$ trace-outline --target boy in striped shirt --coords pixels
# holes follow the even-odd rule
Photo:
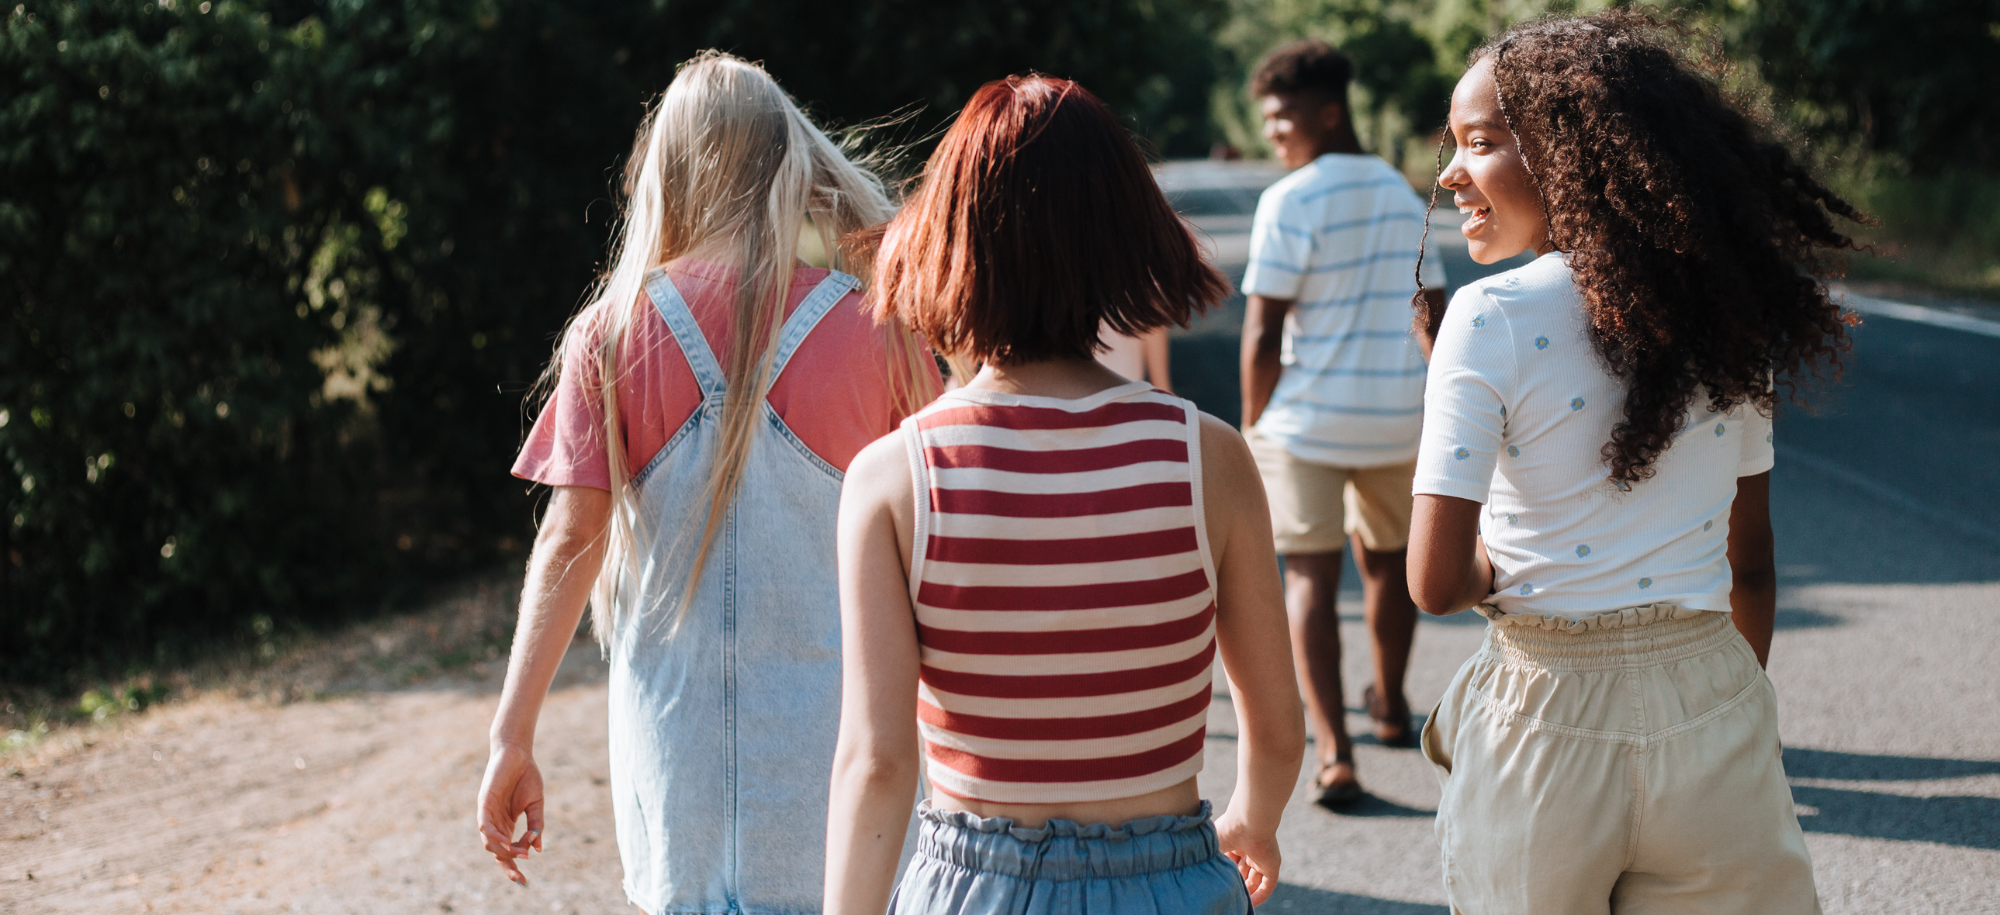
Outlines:
[[[1276,48],[1258,65],[1252,84],[1274,152],[1294,172],[1264,191],[1254,218],[1249,266],[1241,286],[1249,301],[1242,347],[1243,422],[1270,500],[1277,549],[1283,557],[1294,653],[1321,760],[1315,786],[1320,804],[1338,808],[1361,798],[1345,721],[1336,600],[1344,545],[1351,536],[1362,575],[1377,678],[1364,695],[1379,740],[1393,746],[1412,746],[1403,679],[1416,624],[1404,570],[1412,501],[1411,487],[1422,416],[1425,362],[1408,331],[1425,207],[1401,173],[1360,148],[1346,102],[1353,67],[1345,55],[1321,41],[1305,39]],[[1423,296],[1441,313],[1444,279],[1432,244],[1422,263]]]

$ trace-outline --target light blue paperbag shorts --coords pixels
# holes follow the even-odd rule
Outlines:
[[[1207,801],[1194,816],[1165,815],[1130,821],[1118,827],[1051,820],[1042,828],[1017,828],[1012,820],[921,806],[918,849],[891,901],[890,915],[1244,915],[1252,911],[1247,892],[1234,864],[1220,852]]]

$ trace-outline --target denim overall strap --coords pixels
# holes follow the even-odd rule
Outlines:
[[[858,285],[858,278],[836,271],[828,271],[828,276],[808,294],[781,329],[770,375],[774,383],[792,356],[821,319],[850,291]]]
[[[668,277],[664,268],[659,268],[647,275],[644,288],[681,349],[702,393],[705,402],[720,397],[726,389],[726,378],[695,318],[681,295]]]

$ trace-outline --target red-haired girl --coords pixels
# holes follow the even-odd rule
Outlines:
[[[1093,360],[1101,325],[1130,336],[1187,319],[1228,292],[1156,186],[1137,148],[1104,105],[1073,82],[1036,76],[999,80],[978,90],[928,163],[921,188],[889,227],[877,268],[879,313],[910,325],[940,351],[985,368],[855,457],[843,492],[839,532],[844,655],[842,712],[827,838],[826,911],[859,913],[1241,913],[1270,893],[1278,876],[1277,820],[1298,777],[1304,740],[1265,499],[1248,448],[1234,430],[1183,400],[1113,373]],[[1237,790],[1214,822],[1197,790],[1217,651],[1228,665],[1240,728]],[[922,809],[917,855],[890,901],[921,751],[933,793]]]

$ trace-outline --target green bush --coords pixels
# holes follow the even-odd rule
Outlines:
[[[132,656],[172,638],[161,622],[190,637],[220,632],[254,605],[302,605],[351,594],[366,563],[357,485],[363,475],[350,441],[360,404],[327,397],[313,354],[340,348],[354,312],[335,285],[366,262],[345,227],[358,215],[320,157],[324,124],[292,101],[289,88],[310,65],[310,52],[263,17],[129,4],[17,6],[8,16],[0,53],[0,265],[7,318],[0,345],[0,533],[7,559],[0,563],[0,651],[9,677],[44,676],[83,653]]]
[[[1265,154],[1259,115],[1246,89],[1255,60],[1282,41],[1305,36],[1321,37],[1346,51],[1357,65],[1352,102],[1362,144],[1399,167],[1419,187],[1433,179],[1432,145],[1468,52],[1514,22],[1546,14],[1586,13],[1614,6],[1640,6],[1693,27],[1692,40],[1722,50],[1733,64],[1732,88],[1769,101],[1784,134],[1797,141],[1819,168],[1882,223],[1859,233],[1888,256],[1854,258],[1856,275],[1903,280],[1990,295],[2000,294],[2000,221],[1994,205],[2000,190],[2000,118],[1992,117],[1991,65],[2000,55],[2000,0],[1602,0],[1227,0],[1227,15],[1217,39],[1221,76],[1215,84],[1211,108],[1218,133],[1252,154]]]
[[[1941,175],[1955,170],[2000,168],[2000,119],[1994,118],[1992,63],[2000,57],[2000,0],[1731,0],[1690,3],[1708,11],[1721,28],[1733,56],[1749,64],[1775,90],[1790,120],[1834,155],[1887,157],[1892,167],[1924,175]]]
[[[1356,65],[1351,98],[1354,124],[1362,144],[1420,182],[1428,182],[1431,168],[1430,141],[1443,122],[1464,54],[1484,38],[1474,22],[1485,23],[1483,11],[1465,5],[1414,0],[1230,0],[1230,19],[1217,38],[1226,78],[1217,82],[1212,103],[1217,129],[1234,145],[1255,155],[1268,155],[1256,100],[1248,96],[1249,76],[1260,58],[1282,42],[1304,37],[1317,37],[1341,49]]]
[[[121,0],[35,0],[0,14],[0,456],[0,680],[36,680],[175,657],[219,636],[249,638],[249,620],[293,628],[377,604],[413,582],[517,553],[532,532],[529,489],[505,475],[533,405],[523,399],[601,258],[613,211],[611,182],[647,100],[696,49],[715,46],[761,60],[819,116],[846,125],[918,105],[909,135],[927,136],[984,80],[1031,68],[1079,79],[1123,112],[1158,150],[1183,154],[1205,149],[1221,0],[1032,1],[1007,5],[726,0],[710,4],[493,0]]]
[[[1853,255],[1849,265],[1855,278],[1889,280],[1991,298],[2000,298],[2000,174],[1957,169],[1936,175],[1886,174],[1881,170],[1839,176],[1838,189],[1880,222],[1855,234],[1873,246],[1873,253]]]

